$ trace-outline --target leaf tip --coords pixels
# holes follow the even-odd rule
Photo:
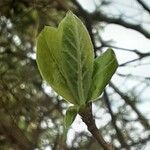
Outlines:
[[[70,10],[66,13],[66,16],[74,16],[73,12]]]

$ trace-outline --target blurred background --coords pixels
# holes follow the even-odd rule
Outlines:
[[[35,50],[36,52],[36,38],[39,32],[43,29],[44,25],[57,26],[68,10],[72,10],[85,24],[89,32],[94,46],[95,56],[99,56],[108,47],[113,47],[119,62],[119,67],[116,73],[100,98],[93,105],[93,113],[96,120],[96,124],[106,140],[114,144],[114,149],[135,150],[149,150],[150,148],[150,82],[150,1],[142,0],[64,0],[1,0],[0,3],[0,150],[91,150],[99,150],[101,149],[88,131],[84,123],[83,124],[79,115],[68,132],[67,142],[63,142],[63,118],[69,105],[50,88],[42,79],[37,68]]]

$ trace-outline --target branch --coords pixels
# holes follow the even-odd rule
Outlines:
[[[148,5],[146,5],[143,1],[139,0],[135,0],[149,13],[150,13],[150,7],[149,9]]]
[[[139,111],[135,105],[128,96],[121,92],[114,84],[110,83],[110,85],[114,90],[114,91],[120,95],[120,96],[126,103],[127,104],[132,108],[137,115],[139,120],[141,123],[145,128],[146,129],[150,129],[150,125],[149,124],[145,118]]]
[[[123,67],[126,66],[126,65],[134,62],[140,60],[140,58],[136,58],[136,59],[131,60],[121,64],[119,64],[119,67]]]
[[[142,144],[146,144],[149,140],[150,138],[150,134],[148,137],[141,139],[135,142],[133,142],[129,144],[130,148],[134,146]],[[120,146],[119,148],[115,148],[115,150],[120,150],[121,148]]]
[[[121,18],[115,18],[107,16],[100,12],[94,12],[94,13],[90,15],[93,20],[96,21],[101,22],[103,21],[109,23],[117,24],[125,27],[128,28],[132,29],[141,33],[145,36],[145,37],[150,38],[150,33],[139,25],[137,24],[133,24],[125,21]]]
[[[108,95],[107,95],[106,91],[104,91],[104,95],[103,96],[105,100],[105,102],[111,116],[112,124],[114,127],[116,131],[118,139],[121,145],[121,147],[128,149],[129,147],[126,142],[123,135],[118,127],[116,122],[117,120],[117,119],[112,110]]]
[[[136,51],[136,53],[139,57],[140,58],[136,58],[132,60],[126,62],[119,65],[120,67],[123,66],[128,65],[126,64],[132,63],[136,61],[141,60],[145,58],[150,56],[150,53],[143,53]]]
[[[150,77],[145,76],[141,76],[137,75],[127,74],[118,73],[116,74],[122,77],[126,77],[137,78],[135,79],[139,78],[137,79],[143,79],[149,81],[150,79]]]
[[[145,52],[147,53],[140,52],[140,50],[135,49],[131,49],[119,47],[108,44],[102,40],[100,41],[102,45],[100,47],[96,47],[97,51],[98,50],[104,47],[111,47],[117,50],[121,50],[136,53],[134,54],[138,55],[138,58],[136,58],[132,60],[126,62],[119,65],[121,67],[133,62],[140,60],[146,57],[149,57],[150,56],[150,52]]]
[[[146,142],[148,142],[150,138],[150,134],[149,136],[143,139],[141,139],[137,141],[130,144],[130,147],[141,144],[146,144]]]
[[[88,129],[96,140],[97,140],[100,145],[101,146],[102,146],[104,150],[112,150],[112,145],[108,144],[104,139],[102,135],[100,133],[97,127],[96,126],[95,121],[92,114],[92,104],[90,103],[84,110],[79,113],[82,118],[83,122],[87,125]]]
[[[110,47],[115,49],[120,50],[131,52],[136,52],[138,50],[134,49],[131,49],[120,47],[115,46],[110,44],[104,43],[101,41],[101,45],[102,44],[100,47],[96,47],[97,51],[98,50],[104,47]]]

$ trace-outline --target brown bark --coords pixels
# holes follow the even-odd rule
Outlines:
[[[93,136],[104,150],[111,150],[113,149],[111,144],[109,144],[105,141],[103,137],[96,126],[95,121],[92,114],[92,105],[93,104],[89,103],[84,110],[83,110],[79,113],[82,118],[83,122],[86,124],[88,129]]]

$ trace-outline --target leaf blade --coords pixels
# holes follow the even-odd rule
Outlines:
[[[85,27],[79,19],[74,15],[70,12],[69,12],[65,18],[61,23],[59,26],[59,29],[62,33],[62,46],[64,50],[62,51],[62,55],[65,59],[66,58],[63,62],[64,71],[70,83],[70,87],[75,94],[74,94],[79,104],[84,104],[86,101],[88,94],[89,89],[91,84],[92,78],[93,67],[94,55],[93,47],[88,33]]]
[[[89,35],[85,27],[79,18],[76,17],[73,13],[69,12],[64,19],[60,23],[58,28],[49,27],[45,27],[41,33],[38,39],[37,46],[37,62],[40,72],[42,76],[51,86],[57,93],[73,104],[78,105],[82,105],[86,103],[87,98],[89,90],[91,85],[93,68],[94,56],[93,46]]]
[[[78,112],[78,109],[80,109],[76,106],[70,106],[66,112],[66,114],[64,120],[65,128],[68,129],[71,125],[75,119]]]
[[[94,66],[93,77],[92,84],[89,94],[89,101],[93,101],[96,100],[97,97],[101,95],[104,89],[111,79],[111,78],[115,72],[118,66],[118,64],[115,54],[112,49],[109,48],[107,51],[97,58],[96,58],[94,62]]]
[[[60,66],[58,62],[59,52],[59,43],[55,41],[58,37],[57,29],[50,27],[45,27],[39,35],[37,41],[37,57],[36,59],[38,67],[43,78],[50,84],[53,89],[68,101],[74,104],[76,104],[72,95],[69,91],[66,81],[61,71],[61,70]],[[56,46],[57,44],[57,48]],[[52,37],[54,38],[51,38]]]

